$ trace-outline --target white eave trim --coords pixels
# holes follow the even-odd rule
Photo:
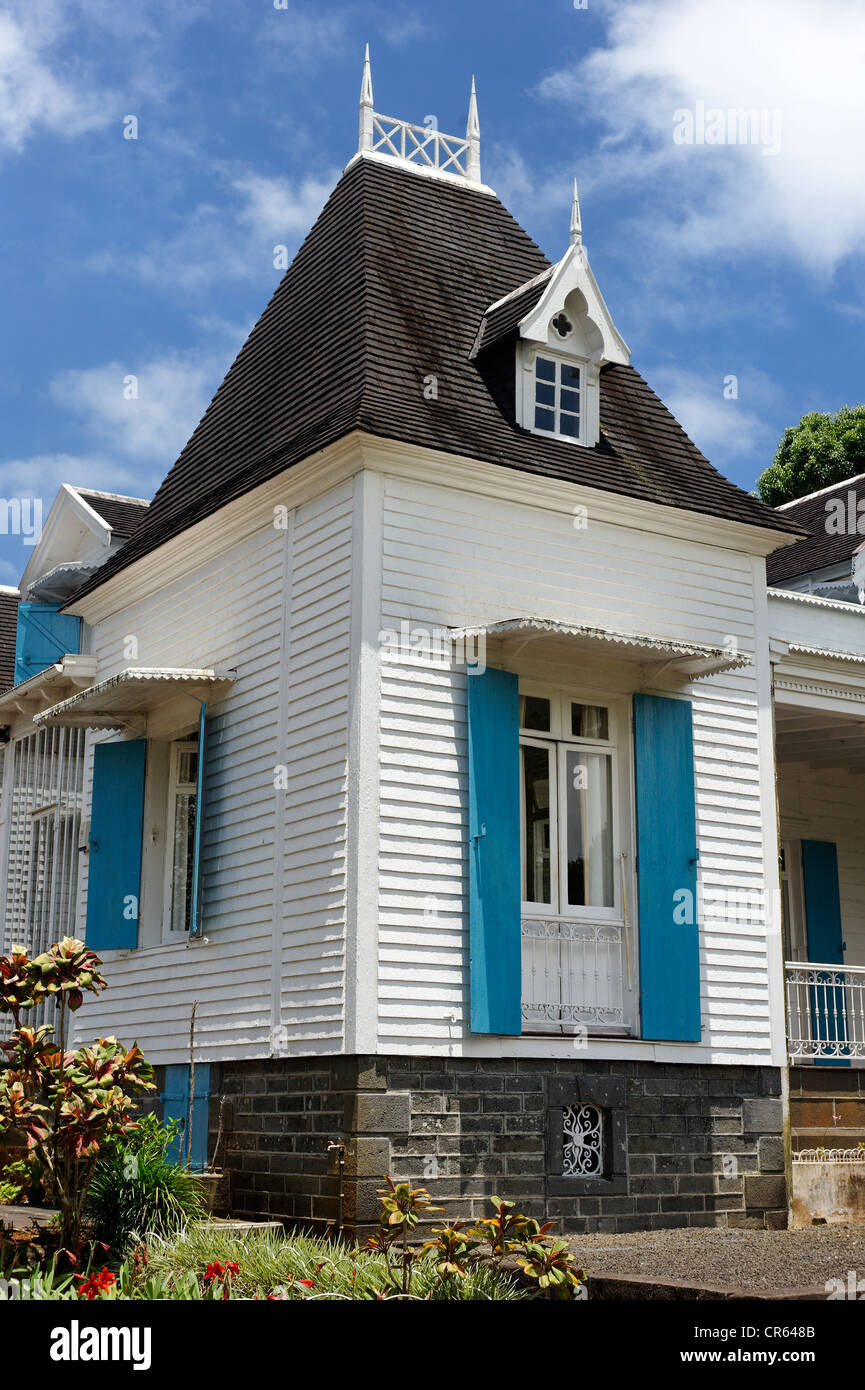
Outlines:
[[[140,668],[127,669],[93,685],[89,689],[44,710],[33,719],[37,726],[64,726],[106,729],[125,729],[141,727],[146,716],[179,695],[197,701],[221,693],[237,678],[234,671],[211,668]]]
[[[829,649],[808,645],[790,643],[787,648],[788,652],[793,655],[800,655],[816,657],[822,659],[852,663],[865,664],[865,654]]]
[[[32,714],[39,708],[45,709],[52,697],[56,702],[58,692],[80,689],[92,685],[97,669],[97,660],[95,656],[76,654],[65,654],[59,661],[14,686],[0,697],[0,721],[16,714]]]
[[[491,638],[522,638],[523,642],[544,637],[569,640],[578,645],[616,646],[622,654],[631,654],[636,661],[653,660],[664,666],[673,666],[693,677],[742,668],[752,664],[751,656],[746,653],[732,654],[724,648],[649,634],[641,634],[583,624],[571,624],[552,619],[529,617],[509,619],[451,630],[451,635],[455,640],[476,638],[482,635]]]
[[[769,597],[812,605],[817,607],[833,609],[855,615],[865,616],[865,606],[856,603],[822,597],[800,591],[770,587],[768,589]]]

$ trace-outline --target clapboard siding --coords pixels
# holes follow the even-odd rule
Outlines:
[[[351,555],[351,485],[297,508],[287,527],[272,525],[272,513],[263,513],[258,531],[141,603],[132,605],[95,627],[92,640],[101,679],[128,665],[228,666],[238,672],[230,693],[212,708],[203,852],[205,945],[148,944],[128,956],[108,959],[109,991],[78,1014],[78,1029],[85,1034],[103,1029],[136,1038],[155,1063],[187,1058],[191,1002],[197,999],[196,1052],[203,1061],[333,1049],[341,1043],[345,899],[344,856],[349,604]],[[89,806],[93,743],[108,734],[89,735],[85,795]],[[79,931],[86,920],[86,866],[79,894]],[[283,1013],[273,1014],[274,995]],[[138,644],[130,657],[129,636]]]
[[[236,668],[237,679],[228,696],[210,709],[211,725],[207,765],[208,781],[203,846],[203,915],[207,942],[191,946],[147,944],[131,955],[108,961],[109,990],[80,1013],[78,1027],[89,1032],[104,1027],[123,1036],[136,1035],[146,1054],[159,1063],[183,1060],[188,1056],[189,1016],[193,999],[198,1001],[196,1021],[197,1055],[204,1059],[267,1054],[270,1047],[270,989],[273,919],[273,879],[278,813],[272,774],[277,751],[285,533],[263,523],[260,530],[139,604],[133,604],[94,627],[91,640],[101,680],[129,664]],[[81,920],[86,920],[86,865],[80,891]],[[88,760],[88,795],[93,757]],[[130,657],[129,637],[137,644]]]
[[[398,631],[402,622],[452,627],[531,614],[721,645],[733,637],[747,653],[756,643],[753,563],[749,557],[722,549],[590,521],[586,530],[575,529],[568,515],[397,478],[386,479],[381,627]],[[468,1036],[466,676],[456,672],[383,660],[380,728],[381,771],[379,1040],[381,1048],[419,1050],[439,1045],[468,1054],[482,1045]],[[693,683],[696,794],[701,889],[707,896],[701,934],[703,1048],[710,1057],[766,1062],[770,1050],[769,993],[765,920],[731,920],[718,894],[752,894],[764,888],[756,673],[748,668]],[[634,688],[633,668],[612,657],[585,661],[579,678],[539,642],[531,678],[625,694]]]
[[[341,1047],[343,1023],[346,893],[345,863],[352,551],[352,485],[346,484],[298,510],[291,542],[291,584],[288,609],[288,683],[283,757],[292,774],[284,805],[283,920],[280,1010],[290,1044],[321,1052]]]

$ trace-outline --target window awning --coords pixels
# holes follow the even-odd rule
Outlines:
[[[39,711],[55,705],[61,699],[92,684],[96,673],[96,657],[76,654],[65,654],[60,660],[51,664],[41,671],[17,684],[0,696],[0,723],[7,723],[17,715],[33,716]]]
[[[694,678],[751,665],[751,655],[724,647],[685,641],[676,638],[629,632],[586,624],[574,624],[538,617],[508,619],[450,630],[452,639],[466,641],[483,637],[501,640],[503,656],[514,657],[530,641],[541,639],[564,645],[569,649],[607,651],[609,655],[620,655],[640,663],[674,669]]]
[[[38,726],[67,726],[100,729],[121,729],[155,738],[176,736],[177,731],[197,721],[201,701],[211,702],[223,694],[235,679],[235,672],[211,668],[139,668],[127,669],[45,710],[33,719]]]

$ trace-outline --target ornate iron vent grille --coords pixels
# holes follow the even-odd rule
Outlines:
[[[603,1113],[599,1107],[587,1104],[574,1104],[563,1110],[563,1177],[604,1177]]]

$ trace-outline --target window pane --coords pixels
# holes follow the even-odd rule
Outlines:
[[[579,368],[571,366],[567,364],[561,364],[561,375],[560,379],[563,387],[572,387],[579,390],[580,380],[580,373]]]
[[[175,798],[175,812],[171,903],[171,929],[177,931],[189,930],[191,916],[192,870],[196,797],[193,792],[178,791]]]
[[[535,427],[541,429],[553,431],[555,422],[554,411],[546,408],[536,407],[535,414]]]
[[[566,754],[567,838],[567,885],[568,903],[573,906],[614,907],[613,880],[612,802],[612,773],[611,758],[608,754],[568,749]]]
[[[177,780],[179,784],[194,785],[197,780],[197,761],[198,755],[196,749],[180,751],[178,755],[178,765]]]
[[[571,723],[573,736],[577,737],[608,740],[609,735],[608,707],[571,703]]]
[[[562,410],[579,414],[579,393],[571,390],[562,389],[560,403]]]
[[[520,695],[520,727],[548,733],[551,727],[550,700],[543,697]]]
[[[579,421],[578,416],[562,413],[560,417],[560,425],[559,432],[568,437],[575,438],[579,438]]]
[[[550,811],[550,754],[548,749],[522,746],[524,814],[524,855],[525,871],[524,902],[551,903],[551,863],[550,854],[551,834]]]
[[[539,404],[552,407],[555,403],[555,389],[553,385],[540,382],[536,382],[536,402]]]
[[[541,380],[555,382],[555,364],[552,360],[541,357],[536,358],[536,377]]]

